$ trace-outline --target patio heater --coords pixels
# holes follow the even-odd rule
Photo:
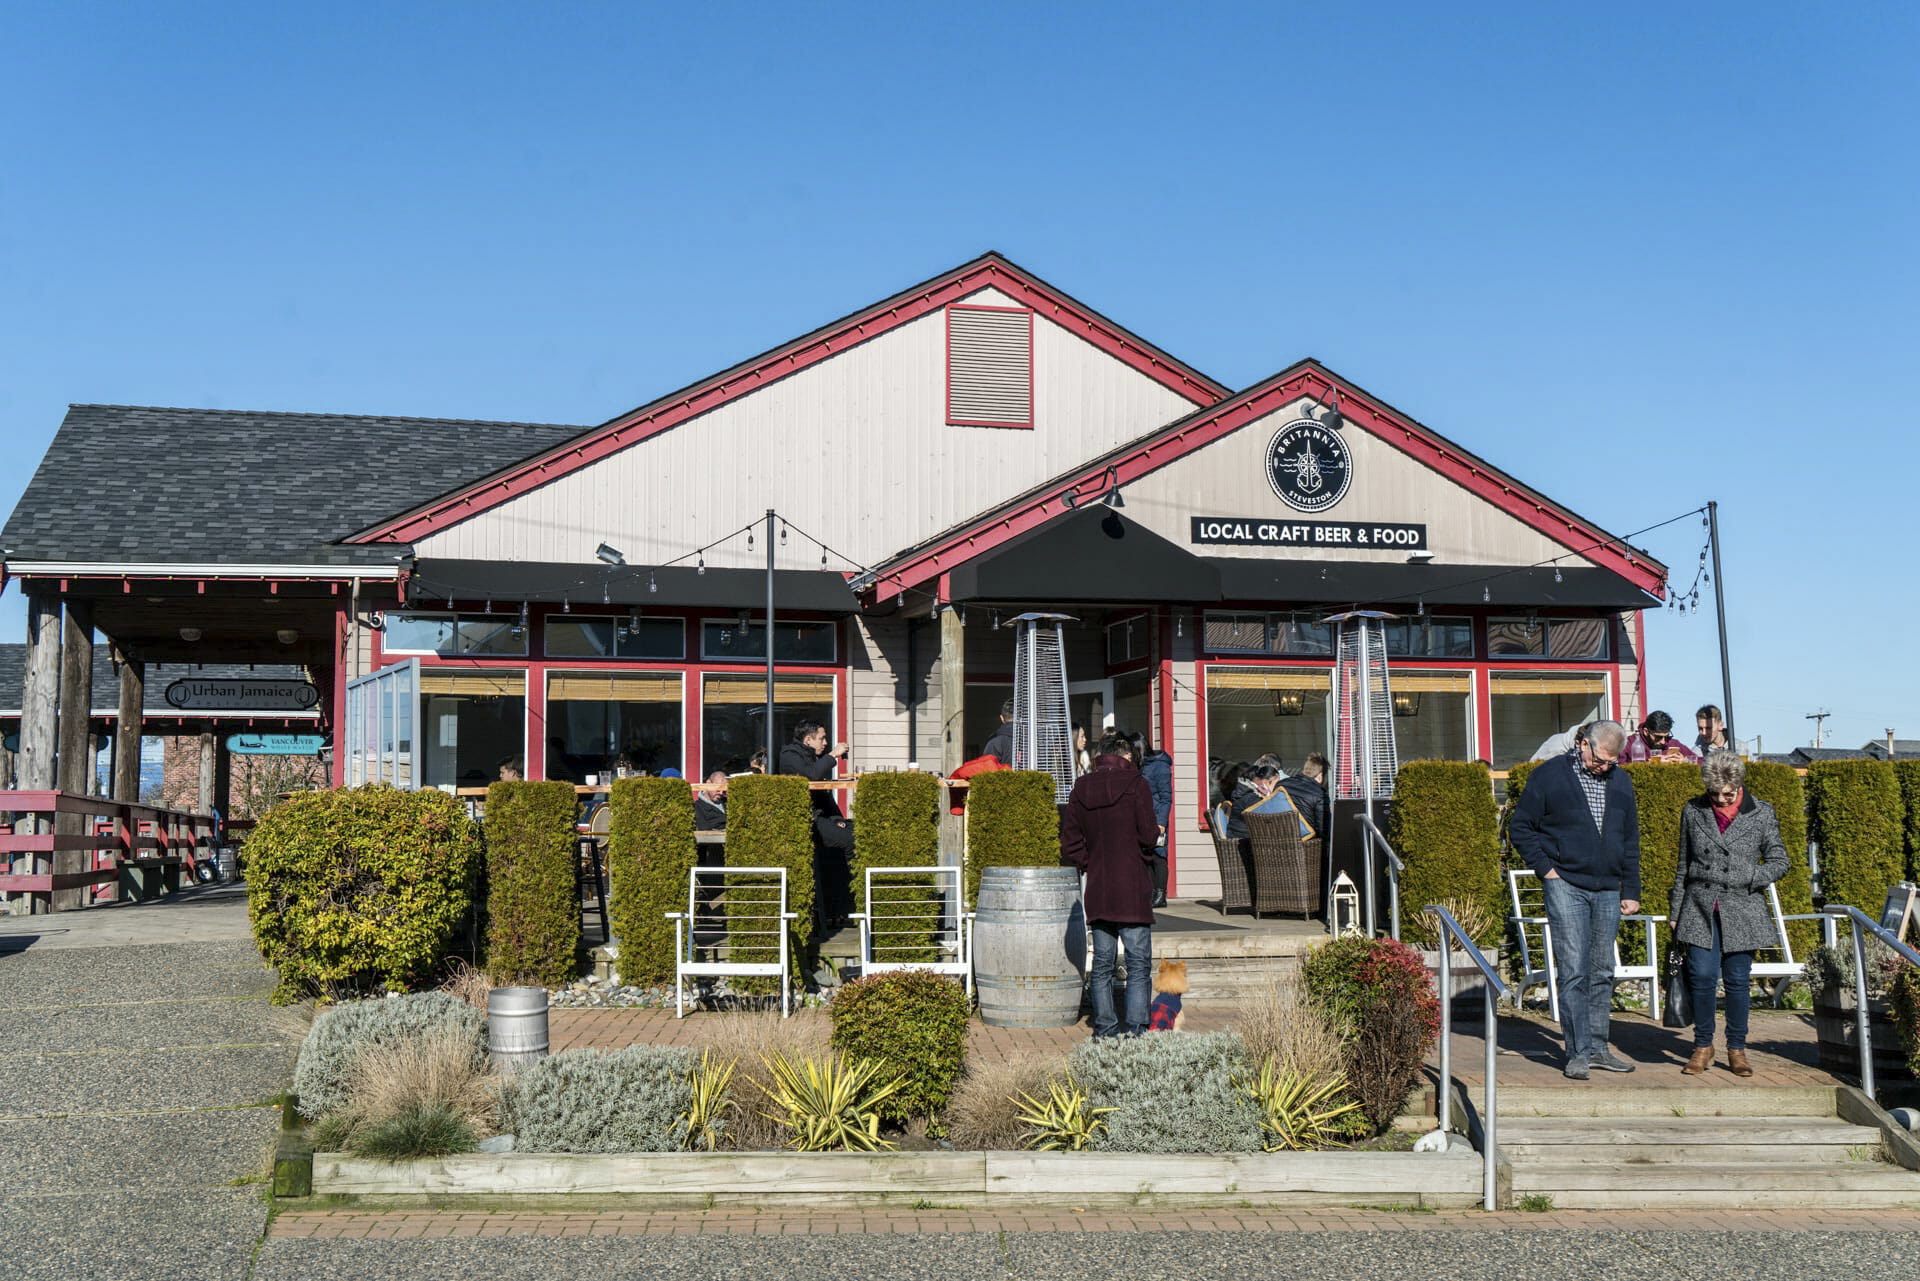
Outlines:
[[[1352,610],[1323,620],[1337,627],[1336,660],[1331,678],[1336,723],[1331,785],[1333,801],[1359,802],[1366,819],[1374,821],[1376,802],[1390,800],[1397,771],[1397,755],[1384,628],[1384,624],[1396,615],[1378,611]],[[1373,933],[1377,907],[1371,848],[1363,834],[1356,842],[1363,870],[1364,917],[1368,934]],[[1334,884],[1334,840],[1327,840],[1327,882]]]
[[[1013,768],[1047,772],[1055,778],[1057,804],[1066,804],[1074,781],[1074,761],[1064,653],[1063,622],[1074,621],[1070,616],[1050,613],[1023,613],[1001,625],[1017,627],[1014,676]]]

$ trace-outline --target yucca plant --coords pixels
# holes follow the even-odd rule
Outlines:
[[[839,1150],[872,1152],[896,1146],[879,1137],[879,1104],[902,1088],[905,1080],[898,1076],[879,1082],[882,1064],[871,1059],[850,1060],[834,1054],[823,1060],[806,1059],[796,1062],[781,1054],[765,1060],[773,1079],[772,1087],[760,1086],[776,1110],[763,1114],[789,1130],[788,1146],[803,1153]]]
[[[1279,1067],[1269,1058],[1257,1077],[1239,1080],[1239,1090],[1261,1110],[1261,1126],[1267,1140],[1263,1149],[1268,1152],[1320,1150],[1344,1145],[1339,1138],[1341,1128],[1334,1123],[1358,1109],[1356,1101],[1341,1101],[1346,1085],[1344,1074],[1316,1079]]]
[[[1012,1100],[1022,1107],[1017,1119],[1029,1129],[1024,1139],[1030,1150],[1080,1152],[1088,1150],[1095,1136],[1107,1127],[1103,1117],[1116,1108],[1091,1106],[1087,1093],[1069,1076],[1064,1083],[1058,1080],[1048,1081],[1048,1098],[1044,1101],[1022,1091]]]
[[[675,1124],[683,1150],[716,1151],[728,1132],[727,1118],[739,1108],[729,1094],[738,1060],[721,1060],[708,1048],[688,1071],[689,1104]]]

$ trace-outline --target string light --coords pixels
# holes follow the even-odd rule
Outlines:
[[[704,576],[706,569],[704,561],[704,548],[698,555],[697,575]]]
[[[782,546],[786,545],[787,537],[787,526],[783,521],[780,530],[780,541]]]
[[[748,550],[752,551],[755,546],[754,532],[750,528],[747,535],[748,539]]]
[[[567,596],[563,594],[563,614],[570,613],[570,600]]]
[[[1483,603],[1490,603],[1490,587],[1483,585]]]
[[[657,593],[657,583],[655,579],[653,571],[649,570],[648,591],[651,593]]]
[[[1560,566],[1556,563],[1554,571],[1554,580],[1556,584],[1563,582]]]

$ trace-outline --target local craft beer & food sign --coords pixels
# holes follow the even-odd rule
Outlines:
[[[1346,443],[1333,427],[1308,417],[1284,423],[1272,436],[1265,454],[1266,476],[1274,493],[1287,505],[1310,516],[1336,506],[1351,488],[1354,462]],[[1192,516],[1190,542],[1211,545],[1373,549],[1427,551],[1427,526],[1414,523],[1274,520],[1257,517]]]
[[[1191,539],[1192,543],[1237,546],[1326,547],[1412,551],[1427,550],[1427,527],[1423,524],[1373,522],[1279,521],[1250,517],[1198,516],[1191,518]]]

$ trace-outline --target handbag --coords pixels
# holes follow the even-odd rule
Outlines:
[[[1669,953],[1668,975],[1666,980],[1664,1005],[1661,1022],[1663,1027],[1678,1029],[1692,1026],[1694,1022],[1689,966],[1686,952],[1675,947]]]

